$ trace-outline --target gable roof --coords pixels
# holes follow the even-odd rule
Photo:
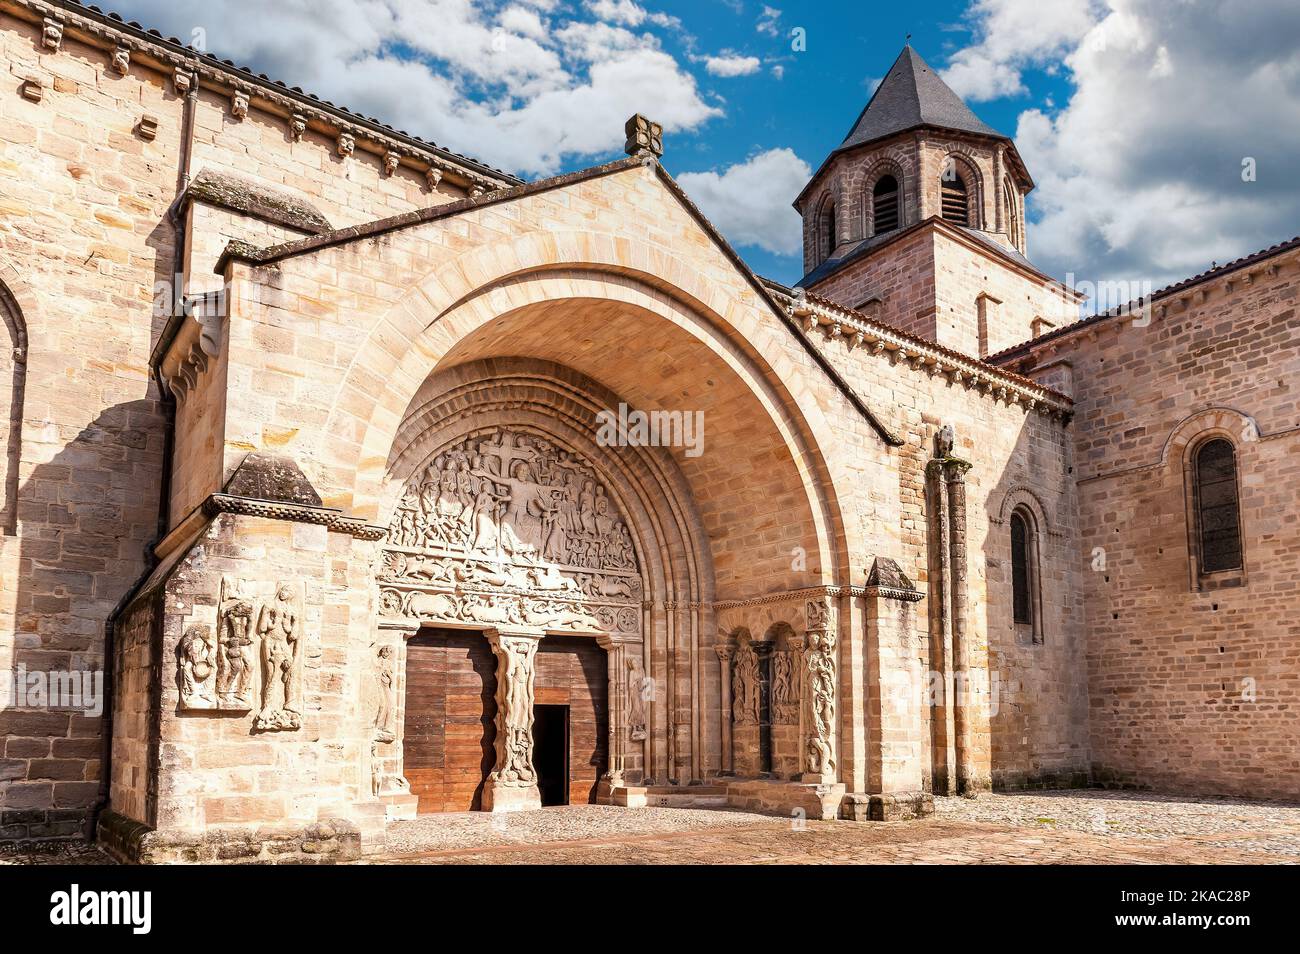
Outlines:
[[[1008,138],[981,121],[910,45],[906,45],[836,151],[850,148],[923,126],[942,128],[997,138]]]
[[[458,215],[482,207],[509,202],[644,165],[652,167],[657,177],[697,223],[826,376],[888,446],[900,446],[905,442],[887,427],[824,354],[807,338],[798,323],[768,285],[756,275],[659,162],[637,155],[582,170],[405,213],[361,225],[338,229],[269,248],[260,248],[239,240],[229,242],[214,267],[216,274],[224,274],[231,261],[242,261],[254,267],[262,267],[299,255]],[[174,315],[160,337],[153,361],[155,368],[170,345],[180,318]]]

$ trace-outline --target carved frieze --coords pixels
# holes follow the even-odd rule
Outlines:
[[[390,526],[379,573],[381,615],[435,621],[512,625],[564,631],[634,634],[640,631],[642,589],[632,535],[607,490],[586,461],[540,436],[502,430],[466,438],[438,453],[407,482]]]

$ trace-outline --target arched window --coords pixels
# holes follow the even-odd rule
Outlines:
[[[898,228],[900,219],[899,208],[899,187],[897,179],[892,175],[886,174],[876,181],[872,195],[874,234],[879,235]]]
[[[1010,525],[1012,557],[1013,618],[1016,623],[1033,624],[1033,602],[1031,594],[1030,568],[1031,564],[1030,541],[1030,531],[1028,523],[1022,513],[1018,511],[1011,514]]]
[[[1017,204],[1017,194],[1009,178],[1004,183],[1006,230],[1009,239],[1013,246],[1019,248],[1021,244],[1020,237],[1020,225]]]
[[[949,161],[941,177],[941,215],[943,219],[962,226],[968,226],[970,222],[969,201],[967,184],[955,161]]]
[[[1022,505],[1012,511],[1009,520],[1011,558],[1012,618],[1018,642],[1041,644],[1043,639],[1042,603],[1040,585],[1037,522],[1028,508]]]
[[[1223,438],[1213,438],[1200,446],[1195,453],[1193,467],[1197,542],[1201,573],[1241,569],[1243,564],[1235,451],[1231,442]]]
[[[18,480],[21,449],[27,351],[28,344],[25,320],[16,301],[4,283],[0,281],[0,533],[14,533],[16,526]]]
[[[836,216],[836,209],[833,201],[828,200],[823,207],[820,224],[822,236],[820,240],[823,248],[822,260],[831,257],[838,243]]]

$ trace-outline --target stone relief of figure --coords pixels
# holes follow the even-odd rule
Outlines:
[[[629,652],[627,658],[628,678],[627,682],[628,702],[628,723],[631,740],[644,740],[647,736],[647,703],[652,697],[652,684],[644,671],[638,647]]]
[[[807,674],[809,681],[810,724],[808,728],[808,772],[827,775],[836,771],[831,740],[835,722],[835,681],[834,636],[829,632],[810,632],[807,656]]]
[[[534,784],[536,777],[532,762],[533,741],[532,730],[532,717],[534,696],[533,669],[538,641],[527,638],[503,637],[499,638],[499,668],[504,676],[498,683],[499,724],[501,735],[498,741],[498,763],[492,777],[505,784],[525,786]]]
[[[243,582],[228,576],[222,578],[218,604],[217,645],[217,696],[219,708],[247,712],[253,705],[254,649],[254,604],[243,596]]]
[[[260,638],[263,681],[261,709],[254,722],[254,728],[264,731],[296,730],[301,727],[302,709],[302,673],[304,642],[300,584],[278,583],[274,600],[263,605],[258,616],[257,633]]]
[[[376,680],[378,693],[377,708],[374,724],[376,740],[380,742],[392,742],[396,737],[393,725],[396,695],[394,650],[391,645],[380,646],[377,652],[377,663]]]
[[[771,687],[773,716],[775,724],[793,724],[798,722],[799,690],[795,666],[794,654],[787,650],[778,650],[771,655],[772,675]]]
[[[759,720],[759,708],[760,674],[758,657],[752,646],[752,637],[747,633],[741,633],[737,639],[737,647],[733,659],[733,721],[738,725],[746,725],[757,724]]]
[[[178,682],[180,694],[180,708],[185,709],[211,709],[216,707],[213,683],[213,677],[215,673],[214,650],[207,626],[202,624],[192,624],[185,631],[177,646],[178,668]]]

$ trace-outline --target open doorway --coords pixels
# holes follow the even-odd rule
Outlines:
[[[533,758],[538,777],[538,787],[543,807],[569,805],[569,748],[570,722],[568,705],[535,705],[534,710],[534,747]]]

